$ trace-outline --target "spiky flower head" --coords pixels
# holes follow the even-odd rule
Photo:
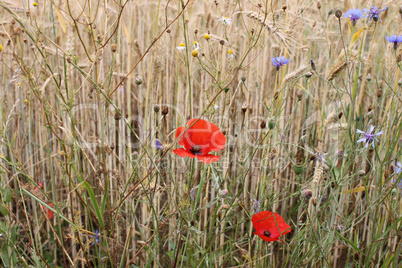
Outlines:
[[[384,11],[387,10],[387,6],[386,6],[381,10],[378,8],[374,6],[373,6],[369,9],[371,10],[365,9],[362,10],[369,15],[369,20],[373,19],[375,22],[379,20],[382,21],[379,17],[379,14]]]
[[[283,56],[279,57],[273,57],[271,58],[274,66],[276,66],[277,71],[278,70],[283,66],[286,64],[287,64],[291,61],[288,59],[287,59]]]
[[[364,134],[363,138],[359,139],[357,142],[357,143],[364,142],[365,144],[366,149],[371,142],[372,144],[373,149],[375,147],[374,142],[377,141],[378,143],[378,139],[375,137],[383,134],[383,131],[381,131],[375,134],[373,133],[374,129],[374,127],[375,126],[371,125],[370,129],[368,132],[364,132],[358,129],[355,131],[360,134]]]
[[[386,36],[386,40],[389,42],[394,44],[394,49],[396,50],[398,46],[399,43],[402,43],[402,36],[394,35],[390,36],[392,37]]]
[[[359,9],[350,9],[344,13],[343,16],[347,18],[349,18],[350,21],[352,21],[352,25],[355,26],[357,22],[360,18],[364,18],[365,17],[363,12]]]

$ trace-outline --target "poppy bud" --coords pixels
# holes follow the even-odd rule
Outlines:
[[[246,77],[242,76],[244,77],[241,77],[242,82],[245,82],[246,81]]]
[[[275,122],[272,120],[270,120],[268,124],[269,129],[272,130],[275,126]]]
[[[303,166],[295,165],[292,167],[294,168],[294,172],[298,175],[302,174],[303,170]]]
[[[112,44],[111,46],[111,50],[114,54],[117,50],[117,44]]]
[[[340,9],[336,9],[335,14],[335,15],[339,20],[341,18],[343,13],[342,12]]]
[[[143,83],[143,79],[139,76],[137,76],[135,80],[135,82],[137,85],[141,85]]]
[[[162,114],[165,115],[167,115],[169,110],[168,111],[168,107],[167,106],[163,106],[162,110]]]

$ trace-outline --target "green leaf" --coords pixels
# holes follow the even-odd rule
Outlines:
[[[0,211],[4,217],[5,216],[8,215],[9,212],[8,211],[3,205],[0,205]]]
[[[9,188],[7,188],[4,193],[4,201],[7,203],[11,202],[12,198],[12,190]]]
[[[103,218],[98,205],[94,192],[92,188],[88,182],[85,181],[80,183],[81,184],[85,187],[88,192],[89,195],[94,209],[100,225],[102,229],[103,227],[104,229],[104,225]]]

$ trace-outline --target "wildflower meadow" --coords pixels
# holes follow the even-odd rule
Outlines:
[[[395,0],[235,0],[2,0],[0,4],[0,267],[297,267],[402,267],[402,2]]]

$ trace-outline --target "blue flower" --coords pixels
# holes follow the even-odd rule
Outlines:
[[[157,140],[156,138],[155,143],[156,148],[162,151],[166,150],[168,148],[169,144],[165,144],[161,143],[161,142],[158,138]]]
[[[255,212],[256,215],[259,211],[260,205],[260,200],[255,199],[254,201],[253,199],[254,203],[253,207]]]
[[[285,58],[286,57],[282,56],[280,57],[273,57],[271,58],[274,66],[276,66],[276,69],[279,70],[280,68],[281,67],[290,62],[290,60]]]
[[[398,183],[400,188],[402,189],[402,178],[399,178],[399,181],[398,178],[399,177],[401,172],[402,172],[402,165],[401,163],[397,161],[396,164],[395,168],[394,166],[394,171],[396,174],[396,179],[393,180],[393,183],[396,184]]]
[[[380,10],[374,6],[372,6],[370,10],[366,9],[363,9],[363,11],[369,15],[369,20],[373,19],[375,22],[379,20],[382,21],[379,17],[379,13],[385,11],[387,8],[387,6],[381,10]]]
[[[99,236],[99,230],[96,230],[94,231],[95,235],[90,235],[91,237],[95,239],[94,243],[93,241],[91,244],[91,245],[95,245],[95,241],[98,243],[99,243],[99,238],[100,234]]]
[[[350,22],[351,20],[354,27],[355,26],[357,22],[360,18],[364,18],[365,17],[363,12],[359,9],[350,9],[344,13],[343,16],[347,18],[349,18]]]
[[[386,36],[386,40],[389,42],[394,44],[394,49],[396,50],[398,46],[399,43],[402,43],[402,36],[394,35],[390,36],[392,37]]]
[[[402,164],[398,161],[397,160],[396,165],[394,169],[394,172],[398,174],[402,172]]]
[[[374,142],[377,141],[378,143],[378,139],[375,137],[383,134],[383,131],[381,131],[375,134],[373,134],[374,128],[375,127],[371,125],[370,129],[368,132],[364,132],[358,129],[355,131],[360,134],[364,134],[364,137],[358,140],[357,143],[364,142],[365,142],[365,147],[367,148],[370,142],[372,143],[372,147],[374,148]]]

